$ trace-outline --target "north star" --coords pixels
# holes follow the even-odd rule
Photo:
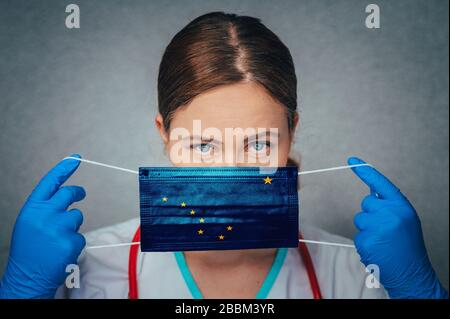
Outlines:
[[[209,306],[199,306],[195,305],[193,306],[185,305],[183,302],[181,306],[176,306],[175,312],[178,314],[180,313],[193,314],[200,313],[198,314],[203,314],[204,318],[207,314],[209,309]]]

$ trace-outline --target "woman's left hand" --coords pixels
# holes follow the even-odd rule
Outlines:
[[[440,283],[428,257],[423,238],[420,220],[414,208],[407,199],[394,184],[374,168],[369,166],[352,167],[354,172],[363,182],[369,186],[371,194],[365,197],[361,204],[362,211],[355,215],[354,222],[359,231],[354,240],[358,252],[361,258],[361,262],[366,265],[375,264],[380,269],[380,276],[379,280],[392,298],[448,298],[448,294]],[[348,160],[349,165],[366,163],[358,158],[353,157]]]

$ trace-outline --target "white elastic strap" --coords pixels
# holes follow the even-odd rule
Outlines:
[[[133,170],[111,165],[98,162],[80,158],[74,157],[66,157],[62,160],[69,159],[78,160],[78,161],[87,163],[91,164],[105,167],[109,168],[126,172],[136,174],[138,174],[138,171]]]
[[[62,160],[71,159],[76,160],[90,164],[101,166],[122,171],[135,174],[138,174],[138,171],[133,170],[111,165],[89,160],[75,157],[66,157]],[[359,164],[341,166],[329,168],[306,171],[299,172],[298,175],[303,175],[317,173],[339,170],[363,166],[368,166],[373,167],[372,165],[367,163]],[[332,246],[346,247],[351,248],[355,248],[355,245],[328,242],[300,239],[299,238],[299,242]],[[94,249],[114,247],[127,246],[136,245],[141,243],[139,242],[131,242],[125,243],[92,246],[87,246],[86,249]]]
[[[346,169],[351,168],[364,166],[368,166],[373,167],[373,165],[366,163],[360,163],[362,164],[357,164],[341,166],[329,168],[312,170],[308,171],[304,171],[298,172],[298,175],[303,175],[317,173],[332,171]]]
[[[373,167],[373,165],[367,163],[363,163],[361,164],[357,164],[341,166],[329,168],[312,170],[308,171],[304,171],[298,172],[298,175],[303,175],[317,173],[332,171],[346,169],[355,167],[368,166]],[[138,171],[133,170],[111,165],[98,162],[80,158],[74,157],[66,157],[62,160],[69,159],[77,160],[79,161],[91,164],[105,167],[118,170],[135,174],[138,174]]]
[[[309,240],[299,239],[298,241],[300,242],[314,244],[326,245],[331,246],[335,246],[351,248],[355,248],[355,246],[350,244],[346,244],[330,242],[319,241]],[[139,245],[141,243],[139,242],[130,242],[126,243],[114,244],[101,245],[91,246],[87,246],[86,249],[94,249],[109,248],[125,246]]]

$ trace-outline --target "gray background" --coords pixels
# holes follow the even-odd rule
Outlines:
[[[164,49],[172,37],[191,20],[204,13],[219,10],[258,17],[286,43],[294,57],[299,83],[301,126],[296,138],[295,151],[301,156],[303,170],[344,165],[348,156],[357,155],[370,162],[394,181],[408,197],[420,214],[429,254],[444,284],[448,287],[449,247],[449,186],[448,1],[261,1],[153,1],[75,1],[81,8],[81,29],[71,30],[65,28],[65,7],[70,1],[15,1],[0,1],[0,215],[0,274],[4,269],[14,220],[27,195],[45,172],[63,157],[77,152],[85,158],[134,169],[141,165],[169,165],[153,122],[157,107],[156,84],[158,66]],[[351,238],[355,232],[352,219],[368,189],[349,171],[305,176],[302,180],[300,220]],[[85,214],[84,231],[120,222],[138,216],[138,187],[136,176],[83,164],[69,183],[84,185],[89,196],[79,205]],[[365,6],[372,2],[379,4],[381,9],[381,30],[370,30],[365,27]]]

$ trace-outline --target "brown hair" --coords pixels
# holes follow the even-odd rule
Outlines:
[[[170,42],[164,53],[159,67],[158,84],[158,101],[159,111],[162,117],[165,130],[169,130],[171,120],[175,111],[179,108],[186,105],[198,95],[210,89],[220,86],[245,81],[254,81],[263,86],[274,99],[286,107],[289,130],[294,129],[294,118],[297,108],[297,80],[293,61],[289,50],[276,35],[261,23],[260,19],[221,12],[212,12],[198,17],[192,21],[176,34]],[[293,163],[291,158],[288,165]]]

